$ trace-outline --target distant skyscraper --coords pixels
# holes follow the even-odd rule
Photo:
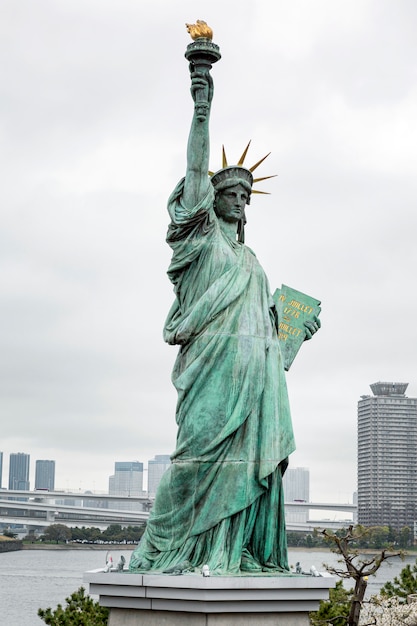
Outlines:
[[[29,477],[30,455],[23,453],[10,453],[9,476],[9,490],[30,490]]]
[[[413,530],[414,522],[417,518],[417,398],[409,398],[404,394],[409,383],[380,382],[370,385],[373,395],[363,395],[358,403],[358,523],[367,526],[390,525],[397,529],[408,526]]]
[[[154,459],[148,461],[148,495],[155,495],[157,488],[164,473],[171,463],[170,455],[155,455]]]
[[[47,489],[50,491],[54,491],[55,477],[55,461],[51,460],[36,460],[35,479],[35,489]]]
[[[114,475],[109,477],[109,495],[118,495],[127,497],[132,496],[139,496],[143,495],[143,463],[136,461],[131,462],[115,462],[115,471]]]
[[[0,451],[0,490],[2,487],[2,479],[3,461],[3,453],[4,452]]]
[[[310,479],[309,468],[299,467],[297,468],[288,468],[285,473],[283,478],[284,500],[286,504],[293,502],[309,502],[310,498],[309,493]],[[287,524],[306,524],[308,520],[309,512],[308,508],[302,507],[296,508],[296,506],[286,506],[285,511],[285,516]]]
[[[285,502],[291,502],[295,501],[310,502],[310,473],[308,468],[302,467],[297,468],[288,468],[285,473],[283,478],[284,496]]]
[[[355,525],[358,524],[358,515],[357,508],[356,509],[353,513],[353,522]],[[357,507],[358,503],[358,495],[356,490],[353,494],[353,504]]]

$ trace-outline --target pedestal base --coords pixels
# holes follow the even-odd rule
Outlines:
[[[261,576],[205,577],[194,574],[188,574],[179,576],[121,573],[107,573],[96,571],[85,573],[84,579],[89,585],[89,594],[98,595],[100,604],[110,608],[109,626],[260,626],[309,626],[308,612],[318,610],[320,601],[328,598],[329,589],[335,585],[334,578],[325,573],[319,577],[299,576]]]
[[[177,613],[169,612],[169,613],[157,611],[141,611],[117,609],[112,608],[110,612],[110,616],[108,626],[229,626],[310,626],[310,621],[307,614],[297,613],[264,614],[254,613],[194,614],[181,612]]]

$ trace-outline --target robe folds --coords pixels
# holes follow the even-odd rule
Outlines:
[[[168,274],[174,286],[176,298],[166,321],[164,337],[168,343],[181,345],[171,378],[178,393],[176,416],[178,428],[176,449],[171,458],[172,463],[162,478],[144,536],[132,556],[130,566],[131,571],[164,571],[186,561],[195,569],[207,564],[212,574],[238,574],[242,568],[242,555],[246,555],[265,571],[288,571],[282,480],[289,454],[295,449],[283,363],[277,336],[277,318],[267,278],[254,254],[247,246],[229,239],[222,231],[213,209],[214,193],[211,185],[205,198],[190,211],[182,205],[183,179],[171,195],[168,206],[171,219],[167,240],[174,253]]]

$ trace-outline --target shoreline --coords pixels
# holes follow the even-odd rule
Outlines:
[[[42,544],[23,544],[22,549],[25,550],[99,550],[103,551],[118,550],[133,550],[136,548],[136,544],[61,544]]]
[[[36,543],[32,544],[22,544],[22,550],[99,550],[103,551],[118,550],[134,550],[138,544],[57,544],[51,544]],[[288,548],[288,552],[330,552],[330,549],[324,547],[323,548],[315,547],[311,548],[295,547]]]

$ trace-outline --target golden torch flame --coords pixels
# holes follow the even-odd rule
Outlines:
[[[212,29],[208,26],[206,22],[201,20],[197,20],[195,24],[186,24],[187,30],[193,40],[200,38],[204,38],[212,40],[213,34]]]

